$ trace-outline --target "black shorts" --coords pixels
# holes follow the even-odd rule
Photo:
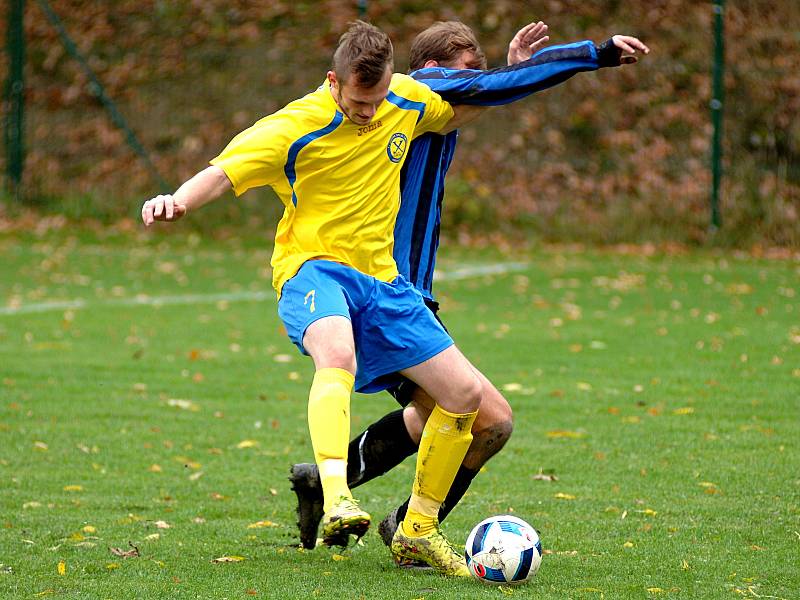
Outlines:
[[[412,381],[406,378],[402,378],[402,381],[396,385],[385,390],[391,394],[402,407],[406,407],[411,402],[414,392],[418,386]],[[439,305],[436,301],[425,299],[425,304],[445,330],[448,331],[438,314],[439,310]]]

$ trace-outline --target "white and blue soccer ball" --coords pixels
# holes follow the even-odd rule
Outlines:
[[[476,525],[467,538],[465,552],[466,561],[470,571],[474,577],[488,584],[520,584],[532,579],[541,565],[542,549],[538,533],[531,525],[519,518],[509,515],[500,515],[487,518]]]

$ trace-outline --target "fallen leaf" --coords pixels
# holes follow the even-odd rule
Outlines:
[[[236,447],[240,449],[251,448],[259,446],[259,442],[255,440],[250,439],[246,439],[238,443]]]
[[[162,520],[161,520],[153,522],[154,526],[160,529],[167,529],[171,528],[171,525],[166,522]]]
[[[661,588],[655,587],[650,587],[652,588],[647,588],[647,592],[651,594],[661,594],[665,592],[665,590]]]
[[[57,566],[57,571],[60,576],[64,576],[66,573],[66,565],[64,561],[60,561]]]
[[[122,550],[121,548],[109,547],[110,554],[123,558],[139,557],[140,555],[139,549],[130,542],[129,543],[130,548],[131,546],[131,550]]]
[[[557,499],[570,500],[574,500],[577,498],[573,495],[559,492],[553,496]]]
[[[201,409],[197,404],[189,400],[181,399],[167,399],[167,405],[169,406],[178,408],[182,410],[187,410],[193,412],[197,412]]]
[[[348,560],[348,558],[347,557],[340,554],[334,554],[333,553],[332,558],[334,561],[341,561]]]
[[[278,527],[278,524],[268,520],[261,520],[256,522],[255,522],[248,525],[247,528],[250,529],[270,527]]]
[[[684,407],[673,410],[673,415],[684,415],[693,414],[694,412],[694,408],[692,407]]]
[[[152,464],[148,469],[149,472],[155,473],[159,473],[163,472],[163,470],[161,466],[157,464]]]
[[[221,563],[240,562],[245,560],[245,558],[241,556],[221,556],[223,557],[216,558],[211,561],[213,563]]]
[[[553,438],[565,438],[576,439],[585,437],[586,434],[583,432],[564,430],[557,429],[559,430],[552,430],[547,432],[547,437],[552,439]]]
[[[83,487],[80,485],[66,485],[68,486],[64,486],[63,491],[69,491],[67,492],[76,491],[83,491]]]
[[[540,472],[532,476],[533,481],[534,480],[548,481],[551,482],[558,481],[558,477],[554,474],[550,473],[543,473],[541,470]]]
[[[623,544],[624,549],[625,548],[630,548],[634,547],[634,546],[633,542],[627,541]]]

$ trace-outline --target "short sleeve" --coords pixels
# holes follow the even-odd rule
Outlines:
[[[280,115],[272,115],[262,119],[233,138],[220,155],[210,161],[211,165],[220,167],[226,174],[232,183],[234,192],[238,196],[252,188],[266,185],[273,186],[284,177],[283,169],[288,151],[289,137],[286,133],[288,126]]]

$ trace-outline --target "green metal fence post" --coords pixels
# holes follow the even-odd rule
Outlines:
[[[4,126],[4,139],[6,150],[6,166],[8,186],[12,192],[18,192],[24,168],[25,153],[24,142],[24,76],[25,54],[24,19],[25,0],[10,0],[8,7],[7,38],[7,48],[9,60],[9,71],[6,84],[5,95],[7,110]]]
[[[715,41],[713,75],[713,86],[712,99],[710,104],[713,128],[712,155],[711,226],[714,231],[721,226],[721,217],[719,203],[720,187],[722,175],[722,136],[724,93],[724,0],[714,0],[713,7],[715,15]]]

